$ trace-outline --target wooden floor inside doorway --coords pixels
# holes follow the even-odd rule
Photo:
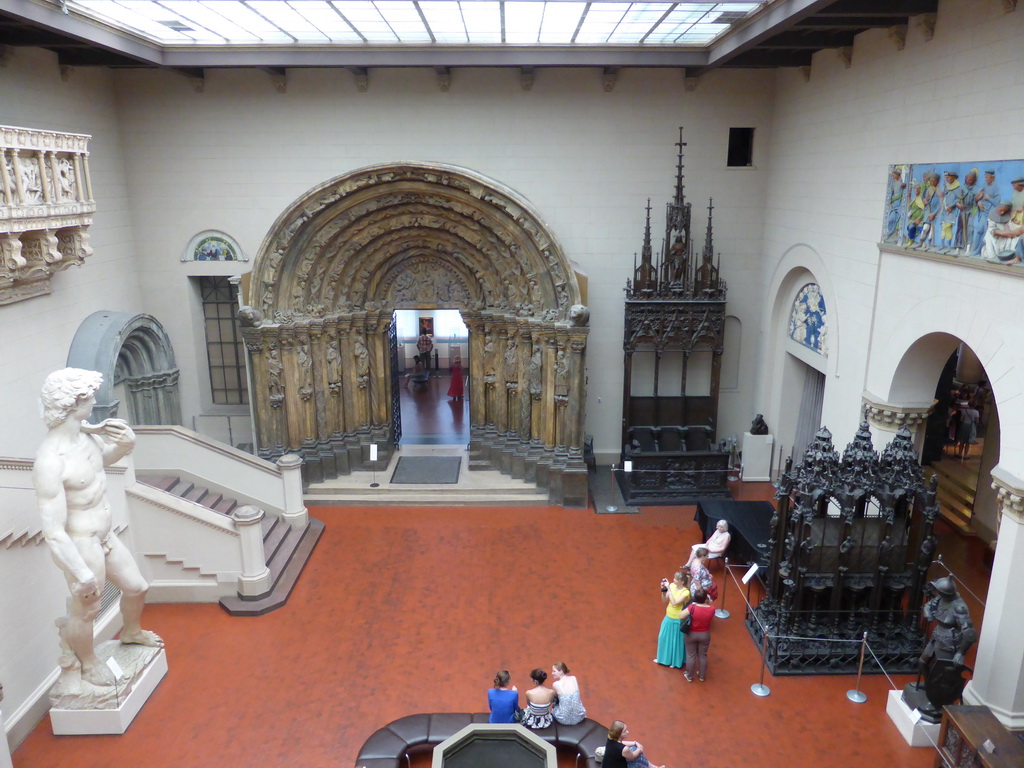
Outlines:
[[[466,396],[456,401],[446,396],[451,382],[451,373],[446,369],[430,371],[430,377],[425,387],[413,385],[404,375],[400,378],[400,402],[402,422],[402,445],[465,445],[470,441],[470,422],[468,392],[468,380],[465,387]]]

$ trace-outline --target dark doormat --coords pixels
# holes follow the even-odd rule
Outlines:
[[[390,481],[391,484],[454,484],[458,482],[461,465],[461,457],[400,457]]]

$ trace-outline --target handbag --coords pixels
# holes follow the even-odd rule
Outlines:
[[[710,585],[707,590],[707,594],[712,601],[717,600],[719,595],[717,585],[713,581]]]
[[[681,620],[680,629],[681,633],[687,635],[691,632],[692,626],[692,619],[689,614],[685,619]]]

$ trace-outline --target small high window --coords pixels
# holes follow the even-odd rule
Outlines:
[[[750,167],[753,163],[753,147],[754,127],[730,127],[729,132],[729,139],[727,163],[728,167]]]

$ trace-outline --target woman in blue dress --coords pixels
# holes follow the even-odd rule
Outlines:
[[[509,687],[510,679],[510,674],[506,669],[497,673],[494,679],[494,686],[488,692],[488,697],[490,713],[489,723],[506,723],[510,724],[515,722],[514,716],[518,706],[518,691],[515,685]]]

